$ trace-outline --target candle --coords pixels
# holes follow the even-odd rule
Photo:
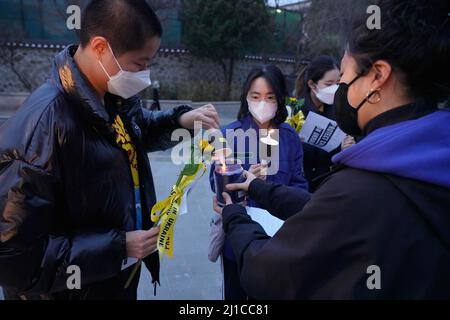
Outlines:
[[[224,163],[226,158],[230,157],[233,152],[230,148],[224,148],[220,149],[214,150],[212,158],[213,161],[218,161],[216,162]]]
[[[218,200],[219,206],[224,207],[226,204],[221,193],[226,192],[232,197],[232,202],[236,204],[243,204],[245,200],[245,192],[241,191],[229,191],[225,189],[226,185],[236,183],[241,183],[245,181],[245,178],[243,174],[243,168],[236,160],[232,159],[227,159],[224,161],[217,161],[215,164],[215,169],[214,174],[216,194]]]
[[[271,134],[275,133],[273,129],[268,132],[268,136],[261,138],[260,140],[263,144],[267,146],[268,150],[267,155],[269,159],[268,160],[272,157],[272,147],[274,146],[278,146],[279,144],[279,142],[271,137]]]

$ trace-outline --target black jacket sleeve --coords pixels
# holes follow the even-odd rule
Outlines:
[[[282,220],[286,220],[291,216],[301,211],[304,206],[311,198],[311,194],[305,190],[295,187],[290,187],[283,185],[270,182],[266,182],[256,178],[250,185],[248,193],[250,197],[262,206],[266,210],[275,216]]]
[[[142,107],[142,118],[139,125],[143,133],[142,139],[144,148],[148,152],[160,151],[170,149],[176,145],[181,141],[172,141],[172,134],[176,129],[180,129],[179,119],[183,114],[192,110],[192,108],[188,106],[178,106],[180,107],[165,111],[151,111]],[[190,131],[190,132],[192,136],[192,131]]]
[[[51,293],[67,290],[68,266],[78,266],[81,271],[81,286],[113,277],[121,272],[122,261],[126,256],[126,243],[125,232],[111,228],[95,228],[79,230],[67,234],[57,228],[64,220],[61,192],[62,188],[57,157],[58,142],[57,135],[62,133],[55,129],[51,115],[45,114],[36,125],[31,137],[26,137],[22,144],[15,149],[11,149],[7,140],[0,140],[0,285],[13,288],[25,293]],[[2,138],[9,136],[5,134]]]

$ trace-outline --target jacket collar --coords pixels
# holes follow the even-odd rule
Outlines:
[[[96,124],[102,124],[110,122],[109,116],[100,99],[92,86],[75,64],[73,57],[78,47],[79,46],[74,45],[73,45],[67,47],[56,56],[53,64],[52,79],[55,83],[82,111],[91,120]]]
[[[381,114],[369,121],[366,125],[363,131],[365,137],[366,136],[380,128],[387,126],[396,124],[404,121],[417,119],[434,112],[438,110],[437,106],[433,103],[430,104],[420,101],[408,104],[392,109]]]
[[[96,126],[105,127],[110,131],[111,114],[118,112],[123,113],[129,113],[134,105],[136,105],[139,99],[137,96],[132,97],[129,99],[124,99],[118,96],[108,93],[104,97],[104,105],[92,86],[87,79],[81,72],[77,66],[73,58],[78,47],[77,45],[70,45],[56,56],[53,65],[52,80],[60,90],[64,92],[68,98],[72,101],[76,107],[81,109],[82,113]]]

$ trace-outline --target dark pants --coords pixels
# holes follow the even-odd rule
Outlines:
[[[247,295],[242,288],[240,284],[240,280],[237,263],[227,258],[223,254],[224,278],[224,282],[225,300],[247,300]]]
[[[137,300],[137,290],[139,282],[140,268],[137,272],[128,289],[125,289],[124,286],[128,278],[133,267],[129,267],[126,271],[122,272],[114,278],[104,281],[90,284],[81,290],[67,290],[49,295],[47,294],[24,294],[13,288],[3,288],[4,296],[5,300]]]

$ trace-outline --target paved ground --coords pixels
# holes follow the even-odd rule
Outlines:
[[[184,299],[209,300],[222,298],[222,280],[219,263],[211,263],[207,258],[209,224],[213,215],[212,206],[212,199],[213,195],[210,189],[208,177],[209,171],[199,182],[188,199],[188,214],[180,217],[175,228],[174,251],[174,257],[172,261],[166,257],[162,263],[161,274],[161,286],[158,290],[157,298],[153,297],[153,289],[150,284],[150,277],[147,271],[143,269],[139,292],[139,299],[166,299],[171,300]],[[158,198],[161,199],[167,195],[171,187],[176,182],[177,176],[182,166],[175,166],[170,159],[170,151],[151,154],[150,157]],[[232,121],[236,112],[236,108],[220,109],[222,124],[226,124]]]
[[[209,186],[208,176],[205,174],[192,192],[188,201],[188,214],[179,217],[175,228],[174,243],[174,256],[172,260],[165,257],[162,263],[161,274],[161,284],[156,299],[221,299],[221,284],[220,267],[218,263],[212,264],[207,258],[209,224],[212,216],[212,193]],[[161,199],[167,195],[171,187],[176,181],[178,172],[181,170],[181,166],[175,166],[170,161],[152,161],[152,165],[158,198]],[[144,270],[139,290],[139,299],[154,299],[148,271]]]
[[[161,287],[158,288],[156,297],[153,296],[153,289],[148,271],[144,268],[142,272],[138,295],[139,299],[148,300],[210,300],[221,299],[222,295],[221,291],[222,281],[219,263],[211,263],[207,258],[209,226],[212,215],[212,193],[210,189],[208,178],[209,174],[205,174],[191,194],[188,200],[188,214],[180,217],[175,228],[174,243],[174,258],[171,260],[165,257],[162,263],[161,272]],[[171,151],[154,153],[150,155],[151,162],[158,199],[160,200],[167,196],[182,167],[172,164],[170,157]],[[231,122],[237,112],[236,106],[228,108],[219,109],[223,125]],[[0,292],[0,300],[3,298]]]

